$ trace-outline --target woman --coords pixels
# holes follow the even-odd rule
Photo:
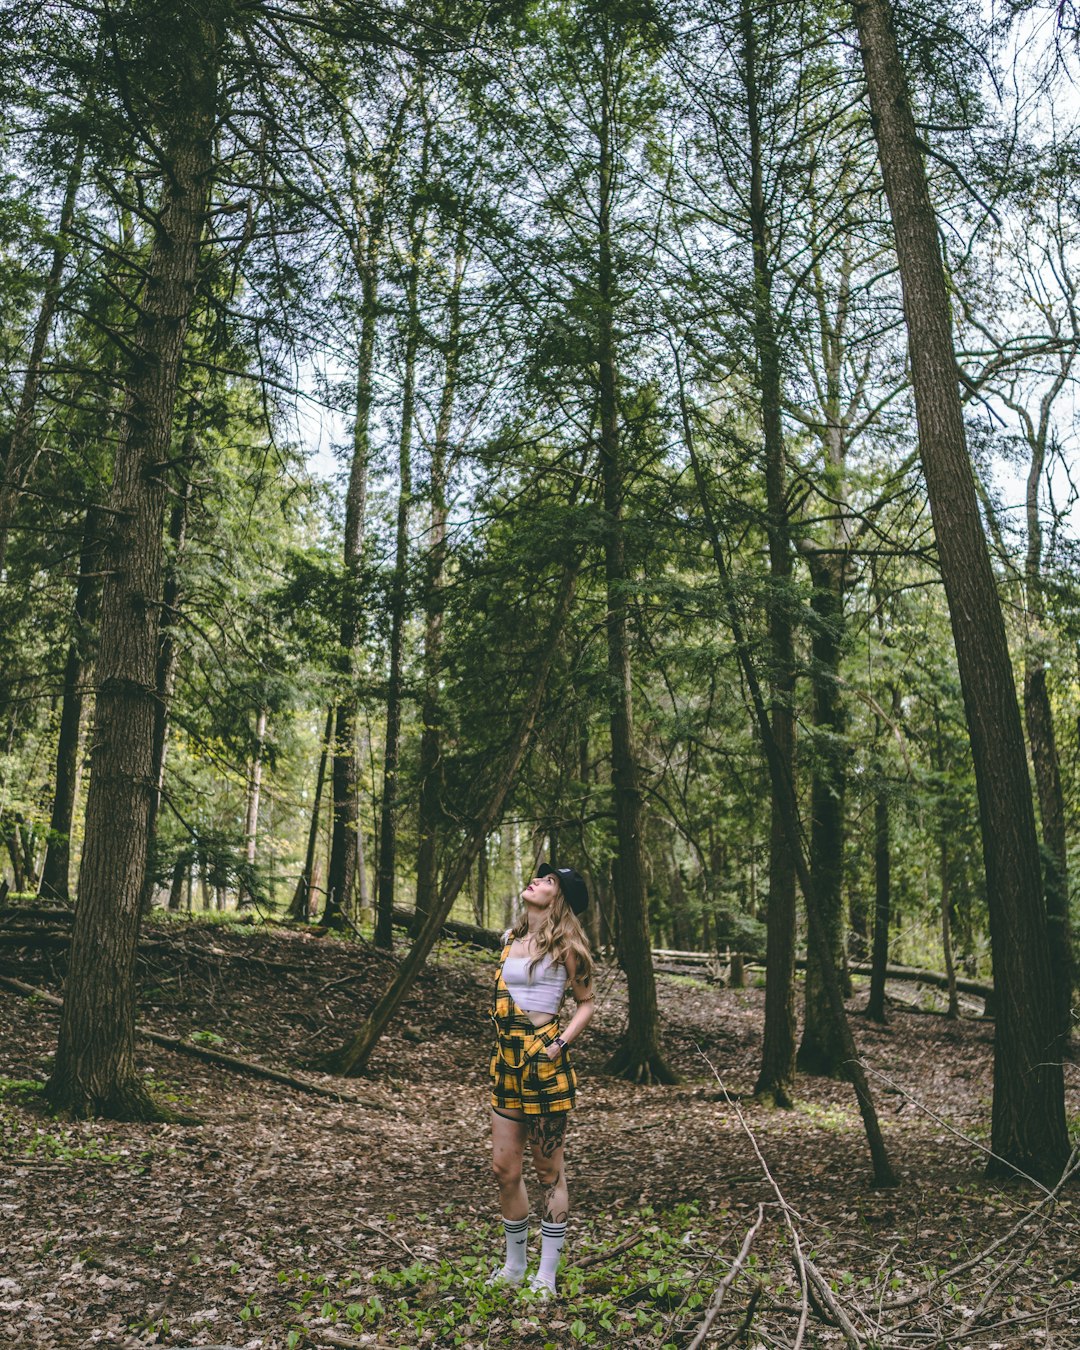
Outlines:
[[[525,910],[517,927],[507,933],[494,991],[492,1013],[498,1039],[491,1063],[493,1168],[498,1184],[506,1241],[506,1262],[489,1278],[488,1285],[520,1285],[526,1276],[529,1202],[522,1175],[525,1146],[528,1142],[543,1195],[542,1242],[539,1270],[529,1279],[529,1288],[545,1299],[554,1295],[557,1269],[564,1240],[569,1204],[564,1165],[564,1143],[568,1114],[574,1104],[577,1080],[566,1050],[587,1025],[593,1014],[592,965],[588,941],[577,917],[589,903],[584,879],[573,869],[542,865],[522,894]],[[568,986],[578,1006],[561,1031],[558,1014]]]

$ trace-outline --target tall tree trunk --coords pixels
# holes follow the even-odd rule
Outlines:
[[[620,915],[619,956],[628,982],[628,1029],[609,1060],[607,1072],[638,1082],[676,1082],[676,1077],[662,1057],[659,1040],[659,1023],[649,928],[642,843],[642,798],[634,737],[628,594],[631,582],[625,554],[624,500],[626,467],[619,426],[617,359],[613,308],[615,285],[611,233],[612,177],[612,72],[609,65],[601,94],[598,224],[598,346],[601,463],[605,519],[604,552],[607,610],[606,614],[608,696],[617,851],[613,866],[616,901]]]
[[[357,763],[356,730],[357,701],[354,670],[359,628],[359,594],[370,443],[370,415],[373,396],[372,373],[377,316],[376,255],[363,279],[364,307],[358,364],[356,417],[354,422],[353,453],[345,504],[344,552],[345,568],[339,660],[344,688],[334,714],[334,749],[331,773],[332,795],[332,821],[325,904],[320,922],[328,928],[342,928],[351,902],[356,873],[359,822],[358,801],[359,768]]]
[[[785,450],[782,421],[782,376],[773,300],[773,283],[765,196],[757,42],[754,14],[749,3],[739,5],[748,127],[750,218],[754,286],[753,293],[754,337],[765,459],[765,481],[770,575],[768,609],[770,656],[770,718],[775,741],[789,776],[794,777],[795,743],[795,666],[791,610],[792,556],[787,503]],[[767,976],[762,1057],[754,1094],[790,1108],[795,1074],[795,1017],[794,994],[796,916],[796,878],[792,854],[785,833],[779,804],[772,793],[770,811],[766,953]]]
[[[955,643],[978,789],[998,1013],[996,1024],[990,1174],[1001,1175],[1018,1169],[1046,1182],[1058,1179],[1069,1153],[1058,1019],[1055,1008],[1036,828],[1023,733],[1001,609],[979,514],[959,395],[948,290],[920,142],[888,0],[852,0],[882,172],[893,223],[903,293],[921,453]]]
[[[888,958],[891,887],[890,808],[887,789],[883,785],[878,788],[875,800],[874,868],[875,886],[875,897],[870,991],[866,1008],[866,1016],[879,1024],[886,1023],[885,988]]]
[[[732,585],[732,579],[706,485],[704,471],[696,449],[680,371],[678,383],[682,430],[702,509],[718,575],[725,590],[729,622],[739,662],[767,760],[774,797],[780,805],[786,838],[795,862],[797,882],[802,889],[809,916],[814,917],[817,906],[813,880],[806,852],[793,779],[786,776],[786,766],[773,734],[768,709],[751,655]],[[872,1095],[847,1019],[838,973],[827,957],[825,927],[819,918],[809,924],[811,940],[817,948],[830,1005],[844,1041],[844,1073],[853,1086],[867,1138],[876,1186],[891,1187],[898,1182],[886,1149]]]
[[[258,823],[267,722],[267,712],[265,708],[259,708],[257,715],[254,746],[249,764],[244,832],[245,846],[245,869],[238,886],[237,904],[240,909],[254,893],[253,879],[257,848]]]
[[[85,145],[80,141],[71,162],[52,253],[50,269],[45,281],[40,305],[31,340],[26,370],[10,438],[0,471],[0,577],[4,569],[12,518],[18,497],[32,473],[38,453],[33,426],[42,375],[45,350],[59,300],[63,273],[69,249],[69,239],[84,165]]]
[[[358,800],[359,771],[356,742],[357,696],[355,686],[355,665],[358,636],[364,524],[370,452],[370,421],[374,394],[372,381],[378,314],[378,270],[382,237],[381,210],[369,224],[362,276],[362,311],[356,385],[356,406],[350,474],[345,503],[344,542],[345,575],[338,661],[343,685],[334,720],[335,732],[331,777],[332,791],[332,825],[325,900],[321,923],[330,928],[342,928],[351,903],[357,868],[359,819]]]
[[[94,745],[81,876],[55,1064],[45,1092],[53,1105],[79,1115],[144,1117],[156,1111],[137,1074],[134,1059],[134,964],[147,859],[162,570],[165,486],[181,355],[196,291],[199,256],[211,185],[219,29],[203,4],[175,15],[177,89],[183,91],[184,107],[170,110],[163,154],[162,193],[135,334],[108,509],[113,520],[102,599]]]
[[[92,504],[85,515],[73,615],[73,631],[66,661],[56,759],[54,796],[50,824],[48,848],[42,872],[41,895],[46,898],[70,901],[71,836],[78,779],[84,693],[89,671],[92,636],[95,627],[97,600],[100,592],[98,563],[100,514]]]
[[[816,619],[812,642],[815,745],[811,797],[811,865],[820,914],[825,925],[825,945],[810,942],[808,951],[804,1030],[797,1057],[798,1068],[811,1075],[840,1077],[844,1053],[841,1031],[833,1018],[817,953],[826,949],[838,971],[842,965],[844,946],[843,868],[846,749],[843,741],[844,715],[839,679],[843,614],[842,558],[839,553],[821,554],[808,552],[814,583],[811,603]]]
[[[1063,1051],[1071,1035],[1073,971],[1069,894],[1065,805],[1045,661],[1040,648],[1045,614],[1042,584],[1042,529],[1039,514],[1039,489],[1044,467],[1050,403],[1044,409],[1036,435],[1028,437],[1031,451],[1026,497],[1027,547],[1025,561],[1025,586],[1030,628],[1025,651],[1024,692],[1025,717],[1039,803],[1044,847],[1044,878],[1050,959],[1056,1017]]]
[[[391,130],[376,159],[366,188],[354,170],[351,186],[352,205],[358,219],[366,222],[351,241],[353,261],[361,280],[361,318],[357,354],[356,403],[351,466],[345,505],[344,540],[344,590],[338,663],[342,686],[335,717],[335,744],[331,778],[333,815],[325,903],[320,923],[331,928],[344,928],[358,874],[362,877],[358,790],[360,778],[356,740],[359,707],[356,686],[356,651],[360,629],[360,595],[362,580],[364,518],[371,447],[371,416],[374,400],[373,372],[379,314],[379,273],[385,236],[386,189],[401,149],[404,122],[412,97],[409,93],[398,105]],[[347,118],[343,118],[343,137],[348,144],[353,133]]]
[[[12,875],[13,889],[16,894],[24,893],[27,885],[20,837],[21,813],[10,817],[0,817],[0,831],[7,847],[12,866]]]
[[[167,908],[171,913],[180,911],[185,879],[190,882],[190,859],[186,853],[182,853],[175,861],[173,866]],[[189,885],[189,899],[190,897],[190,883]],[[188,907],[190,911],[190,902]]]
[[[554,658],[556,646],[570,610],[581,559],[564,568],[550,620],[531,665],[533,681],[496,778],[488,796],[477,813],[466,838],[445,873],[438,900],[422,933],[413,943],[392,982],[354,1038],[332,1058],[331,1068],[347,1075],[362,1073],[374,1048],[422,968],[470,872],[484,840],[497,826],[507,797],[529,745]]]
[[[422,214],[412,219],[408,237],[410,259],[406,282],[404,374],[398,455],[399,483],[395,539],[395,560],[389,599],[391,622],[378,865],[378,879],[374,941],[377,946],[390,949],[393,942],[393,913],[397,858],[397,822],[403,687],[404,636],[407,602],[407,583],[412,482],[411,451],[414,419],[416,366],[420,338],[419,293],[420,256],[425,232],[425,220]],[[426,145],[421,174],[426,164]]]
[[[943,958],[947,980],[948,1016],[953,1019],[959,1018],[959,1004],[952,948],[951,919],[952,900],[951,895],[951,875],[947,833],[942,829],[940,840],[940,888],[941,894],[940,909]]]
[[[288,918],[299,921],[307,921],[310,913],[310,900],[313,889],[322,800],[329,750],[333,742],[334,709],[332,705],[328,709],[318,765],[315,789],[304,864],[288,911]]]
[[[157,831],[164,789],[169,727],[169,711],[175,683],[179,649],[177,634],[181,588],[181,564],[186,542],[188,514],[192,490],[191,479],[186,472],[183,484],[170,512],[169,531],[171,550],[165,572],[156,675],[157,699],[155,709],[152,780],[154,784],[148,828],[148,866],[142,906],[144,914],[150,911],[155,883]],[[197,404],[193,398],[189,405],[184,450],[184,465],[190,466],[194,448],[194,426]]]
[[[481,841],[477,856],[477,870],[475,900],[475,920],[478,926],[482,928],[486,926],[487,893],[488,889],[488,866],[487,839]]]
[[[418,811],[419,850],[417,864],[415,915],[411,936],[418,936],[433,902],[437,885],[438,827],[442,812],[440,782],[441,742],[441,702],[439,688],[442,658],[447,509],[447,464],[457,388],[457,377],[460,352],[460,303],[466,258],[463,238],[459,237],[455,252],[454,275],[449,297],[445,365],[430,470],[431,513],[425,598],[424,685],[419,770],[420,781]]]

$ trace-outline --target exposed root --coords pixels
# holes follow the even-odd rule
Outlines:
[[[617,1048],[605,1067],[605,1072],[611,1076],[645,1086],[678,1084],[680,1079],[657,1050],[647,1051],[623,1041]]]

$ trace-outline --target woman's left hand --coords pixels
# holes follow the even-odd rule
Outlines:
[[[551,1043],[544,1048],[549,1060],[556,1060],[563,1052],[564,1047],[553,1043]]]

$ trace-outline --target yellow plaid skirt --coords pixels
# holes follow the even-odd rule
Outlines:
[[[490,1010],[496,1033],[496,1043],[490,1064],[492,1106],[499,1109],[520,1111],[527,1115],[542,1115],[568,1111],[574,1107],[576,1095],[576,1074],[565,1048],[555,1060],[547,1055],[546,1048],[559,1034],[560,1024],[557,1017],[536,1028],[528,1016],[514,1003],[502,979],[501,960]]]

